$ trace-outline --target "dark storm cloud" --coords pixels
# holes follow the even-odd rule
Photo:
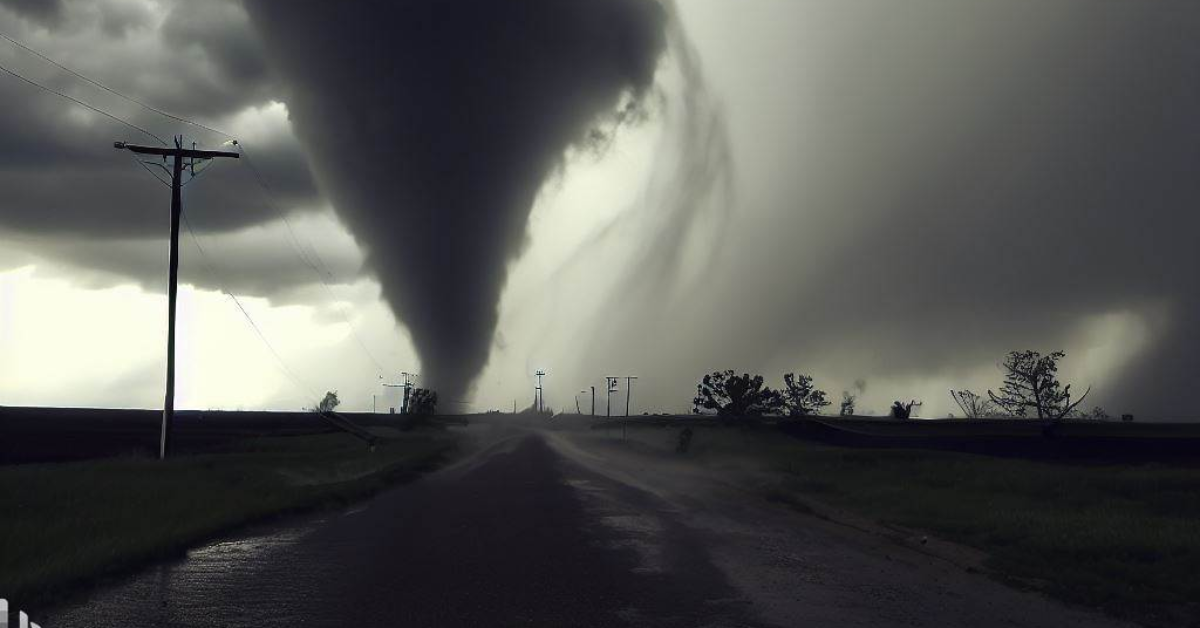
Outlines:
[[[24,18],[45,26],[51,26],[55,24],[61,19],[63,12],[63,3],[59,0],[0,0],[0,6],[8,9]]]
[[[777,114],[739,122],[743,203],[751,205],[714,244],[715,272],[670,313],[634,299],[621,302],[632,320],[676,320],[675,325],[632,325],[597,340],[593,349],[624,358],[684,390],[704,368],[762,368],[775,365],[837,373],[846,387],[857,376],[962,378],[968,370],[994,365],[1008,350],[1030,348],[1050,351],[1078,343],[1082,322],[1099,315],[1131,313],[1149,325],[1150,346],[1092,398],[1112,408],[1162,415],[1193,414],[1185,400],[1200,369],[1200,279],[1200,211],[1200,50],[1193,37],[1200,29],[1200,8],[1193,3],[994,2],[972,3],[916,1],[798,5],[792,73],[779,66],[773,84],[752,95],[729,94],[742,107]],[[872,388],[872,394],[903,396],[907,391]]]
[[[290,90],[289,109],[323,186],[380,277],[385,298],[412,332],[427,380],[454,396],[462,393],[487,360],[508,265],[525,245],[527,219],[535,196],[570,145],[585,142],[592,127],[617,111],[626,96],[639,97],[652,82],[664,44],[665,14],[656,0],[415,0],[406,2],[249,2],[249,10]]]
[[[119,280],[122,276],[145,284],[161,275],[160,254],[151,265],[133,264],[124,240],[145,239],[147,249],[161,250],[168,219],[169,192],[131,159],[131,154],[112,150],[114,140],[156,145],[155,139],[4,74],[0,74],[0,101],[6,104],[0,123],[0,227],[5,237],[37,241],[44,251],[60,251],[62,260]],[[0,4],[0,30],[83,74],[156,107],[219,127],[232,124],[251,107],[266,107],[277,91],[257,38],[240,3],[227,1],[142,3],[105,0],[94,2]],[[244,163],[222,162],[187,189],[187,210],[192,225],[201,233],[231,232],[278,220],[277,207],[287,211],[315,206],[320,199],[301,148],[279,116],[269,125],[260,115],[235,130],[275,194],[269,203]],[[180,132],[210,147],[226,138],[157,115],[84,82],[8,42],[0,40],[0,63],[30,78],[124,118],[165,138]],[[265,273],[256,279],[277,292],[298,279],[279,264],[251,264]],[[295,262],[280,247],[281,260]]]
[[[953,11],[972,39],[939,38],[926,45],[892,43],[879,53],[907,75],[908,81],[880,81],[856,103],[840,103],[870,128],[890,127],[888,145],[844,130],[860,150],[856,167],[864,184],[872,188],[861,208],[842,208],[870,227],[832,256],[820,293],[827,299],[821,323],[834,327],[856,327],[878,337],[879,363],[891,371],[932,370],[975,357],[994,362],[1007,350],[1036,346],[1046,352],[1064,346],[1085,316],[1116,312],[1146,313],[1166,301],[1174,317],[1152,327],[1157,344],[1099,396],[1140,412],[1179,413],[1185,383],[1200,375],[1196,310],[1200,186],[1200,52],[1192,38],[1200,24],[1200,9],[1185,3],[1162,6],[1076,2],[1049,8],[1029,3],[977,12]],[[895,35],[920,36],[919,18],[896,15]],[[939,52],[971,61],[953,70],[924,55]]]
[[[203,288],[228,291],[237,295],[268,298],[276,305],[327,303],[330,299],[311,269],[289,247],[289,236],[281,223],[218,235],[184,233],[181,237],[180,282]],[[6,241],[6,259],[0,259],[0,268],[33,265],[49,277],[69,275],[73,285],[83,288],[103,288],[118,284],[135,284],[152,293],[163,293],[166,285],[166,253],[164,242],[156,239],[118,238],[65,239],[53,236],[23,236],[0,231],[0,241]],[[331,242],[332,215],[314,223],[291,221],[303,249],[304,259],[319,267],[325,282],[331,286],[351,284],[361,276],[362,259],[345,235]],[[322,251],[314,255],[311,248],[316,237],[325,238],[320,243]]]
[[[226,113],[231,108],[264,101],[270,98],[275,90],[271,76],[267,69],[260,41],[248,24],[248,17],[240,3],[227,0],[213,2],[179,2],[170,9],[160,31],[160,36],[165,44],[189,61],[181,67],[186,73],[187,90],[163,90],[163,108],[188,115],[211,116]]]

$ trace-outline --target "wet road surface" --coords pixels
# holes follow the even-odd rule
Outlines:
[[[795,513],[706,478],[684,465],[642,456],[593,438],[534,431],[509,433],[458,464],[382,494],[349,510],[253,532],[191,551],[186,559],[153,567],[117,583],[95,589],[64,607],[38,613],[47,628],[89,627],[462,626],[1008,626],[1025,628],[1120,625],[1097,615],[1068,608],[1034,594],[1015,591],[990,580],[873,537]]]
[[[390,491],[350,511],[260,536],[214,544],[191,553],[188,559],[153,568],[116,586],[98,589],[66,608],[41,613],[42,625],[55,628],[137,626],[210,627],[359,626],[753,626],[746,605],[707,558],[699,539],[682,526],[662,531],[671,542],[654,547],[652,556],[642,547],[641,508],[654,508],[641,493],[585,470],[556,454],[539,435],[524,433],[496,445],[466,463]],[[606,512],[587,508],[577,493],[586,489],[614,492],[617,504],[635,505]]]

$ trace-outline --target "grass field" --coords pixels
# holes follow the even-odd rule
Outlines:
[[[50,598],[90,579],[176,554],[190,546],[244,524],[280,514],[348,503],[439,464],[456,447],[457,439],[452,431],[411,432],[378,441],[375,452],[368,452],[365,443],[345,434],[246,439],[219,453],[174,458],[165,462],[142,458],[123,458],[86,462],[0,467],[0,582],[0,593],[23,601]]]
[[[926,531],[938,537],[983,550],[990,556],[985,566],[1016,584],[1037,588],[1062,599],[1154,625],[1175,626],[1200,624],[1200,501],[1200,468],[1146,464],[1070,464],[930,451],[854,449],[820,445],[767,432],[698,429],[688,457],[735,478],[749,464],[768,472],[753,475],[762,490],[805,511],[805,503],[814,501],[855,512],[885,524]],[[666,452],[675,446],[678,429],[634,429],[629,435]]]

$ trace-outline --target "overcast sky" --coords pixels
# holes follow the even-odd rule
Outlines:
[[[1200,371],[1200,289],[1195,278],[1200,199],[1200,10],[1194,2],[1124,3],[1087,0],[744,0],[605,0],[481,0],[341,3],[138,0],[0,0],[0,32],[125,95],[237,137],[268,189],[263,190],[246,160],[218,163],[185,188],[185,212],[194,231],[182,239],[178,405],[193,408],[298,408],[326,390],[338,390],[348,410],[395,405],[394,390],[380,386],[414,369],[467,410],[530,405],[535,369],[545,369],[549,405],[574,411],[576,394],[595,384],[602,413],[604,375],[637,375],[634,411],[688,411],[698,377],[717,368],[761,372],[777,386],[787,371],[810,373],[835,399],[843,389],[861,392],[860,410],[884,412],[894,399],[922,399],[924,417],[954,411],[947,389],[999,387],[999,362],[1010,349],[1067,350],[1061,374],[1113,413],[1197,418],[1188,391]],[[156,143],[156,139],[0,72],[0,404],[159,407],[162,401],[169,191],[112,141]],[[230,138],[149,112],[0,39],[0,65],[158,134],[214,148]],[[225,291],[232,292],[258,325],[257,333]]]

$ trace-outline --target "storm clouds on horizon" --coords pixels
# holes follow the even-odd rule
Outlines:
[[[134,97],[242,136],[289,214],[322,247],[340,282],[373,280],[420,355],[422,372],[454,398],[472,394],[482,407],[508,407],[532,364],[552,370],[550,394],[561,401],[600,376],[617,372],[641,376],[635,398],[648,409],[684,410],[699,375],[717,369],[813,372],[833,395],[863,379],[877,410],[899,397],[924,396],[931,407],[946,409],[945,386],[985,388],[1000,381],[995,363],[1010,349],[1069,350],[1064,380],[1097,387],[1092,399],[1114,412],[1190,417],[1189,383],[1200,374],[1200,287],[1197,283],[1200,169],[1200,9],[1182,1],[1153,5],[1065,0],[786,2],[661,4],[658,0],[477,0],[356,3],[351,10],[322,2],[0,1],[0,31]],[[53,267],[83,286],[137,283],[154,293],[162,288],[163,189],[111,147],[113,139],[146,139],[0,74],[0,175],[0,273],[26,265]],[[196,229],[228,249],[231,291],[314,306],[326,298],[286,253],[260,245],[262,231],[282,228],[248,176],[230,166],[189,190]],[[577,233],[540,232],[530,213],[557,211],[555,186],[570,187],[588,161],[570,158],[598,138],[597,167],[648,152],[643,172],[611,181],[623,206]],[[106,99],[0,40],[0,62],[51,86],[98,103],[162,135],[185,131],[129,104]],[[579,242],[554,268],[524,268],[548,237]],[[185,280],[215,290],[207,276],[185,268]]]

